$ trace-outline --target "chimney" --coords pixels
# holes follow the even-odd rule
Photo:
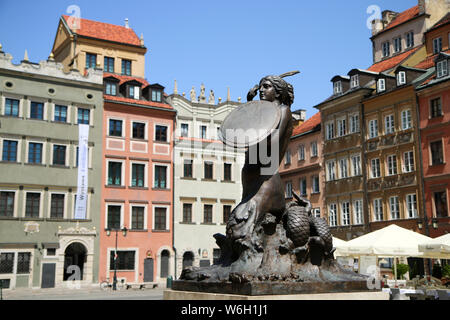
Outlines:
[[[128,18],[125,18],[125,28],[127,28],[128,30],[129,26],[128,20],[129,22]]]
[[[306,110],[302,109],[298,109],[300,110],[293,111],[292,114],[293,122],[293,126],[294,128],[300,125],[305,122],[306,118]]]
[[[372,22],[372,35],[374,35],[381,31],[382,31],[383,27],[383,23],[381,19],[374,19]]]
[[[399,13],[392,11],[388,10],[384,10],[382,13],[382,19],[385,27],[389,24],[396,18]]]
[[[426,5],[425,0],[418,0],[419,14],[423,14],[426,13]]]

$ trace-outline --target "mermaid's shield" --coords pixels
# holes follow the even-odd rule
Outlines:
[[[226,117],[221,126],[219,132],[219,137],[223,143],[229,146],[237,148],[245,148],[256,144],[268,137],[279,124],[281,117],[281,112],[279,106],[273,102],[265,101],[252,101],[238,107],[234,110]]]

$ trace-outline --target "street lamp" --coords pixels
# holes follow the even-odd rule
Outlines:
[[[435,218],[433,218],[432,221],[432,225],[434,229],[437,229],[438,227],[438,220]]]
[[[114,264],[114,272],[112,289],[115,290],[117,290],[117,256],[118,258],[117,250],[118,232],[121,231],[122,231],[123,236],[125,237],[127,233],[127,228],[125,227],[122,229],[113,229],[112,231],[116,232],[115,233],[115,245]],[[110,236],[111,232],[111,229],[107,228],[106,231],[107,236]]]

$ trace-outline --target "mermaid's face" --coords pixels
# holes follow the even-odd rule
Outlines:
[[[272,102],[276,100],[277,98],[277,94],[275,89],[271,82],[268,80],[264,80],[261,84],[259,88],[260,101],[261,100],[263,100]]]

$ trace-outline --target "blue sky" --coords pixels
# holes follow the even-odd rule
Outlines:
[[[81,10],[81,17],[124,26],[124,19],[128,17],[130,25],[139,36],[143,33],[147,49],[146,62],[146,77],[149,82],[164,85],[168,94],[173,93],[174,79],[178,82],[179,93],[184,91],[188,97],[190,89],[195,86],[198,96],[201,83],[204,83],[207,95],[212,88],[216,97],[226,98],[228,86],[231,92],[231,99],[235,101],[241,96],[244,102],[248,91],[262,76],[300,70],[301,74],[285,79],[294,85],[295,100],[291,110],[306,109],[308,118],[318,111],[313,107],[328,97],[332,91],[330,79],[337,74],[346,74],[353,68],[368,68],[372,63],[372,46],[367,21],[377,12],[366,10],[374,5],[383,10],[403,11],[417,4],[417,0],[362,0],[342,1],[330,0],[316,1],[282,0],[273,1],[235,0],[222,1],[212,0],[170,0],[160,1],[148,0],[108,1],[42,0],[36,1],[0,0],[0,41],[4,51],[12,54],[16,63],[22,60],[26,48],[31,61],[38,62],[47,58],[51,50],[59,19],[62,14],[72,14],[66,11],[70,5],[77,5]]]

